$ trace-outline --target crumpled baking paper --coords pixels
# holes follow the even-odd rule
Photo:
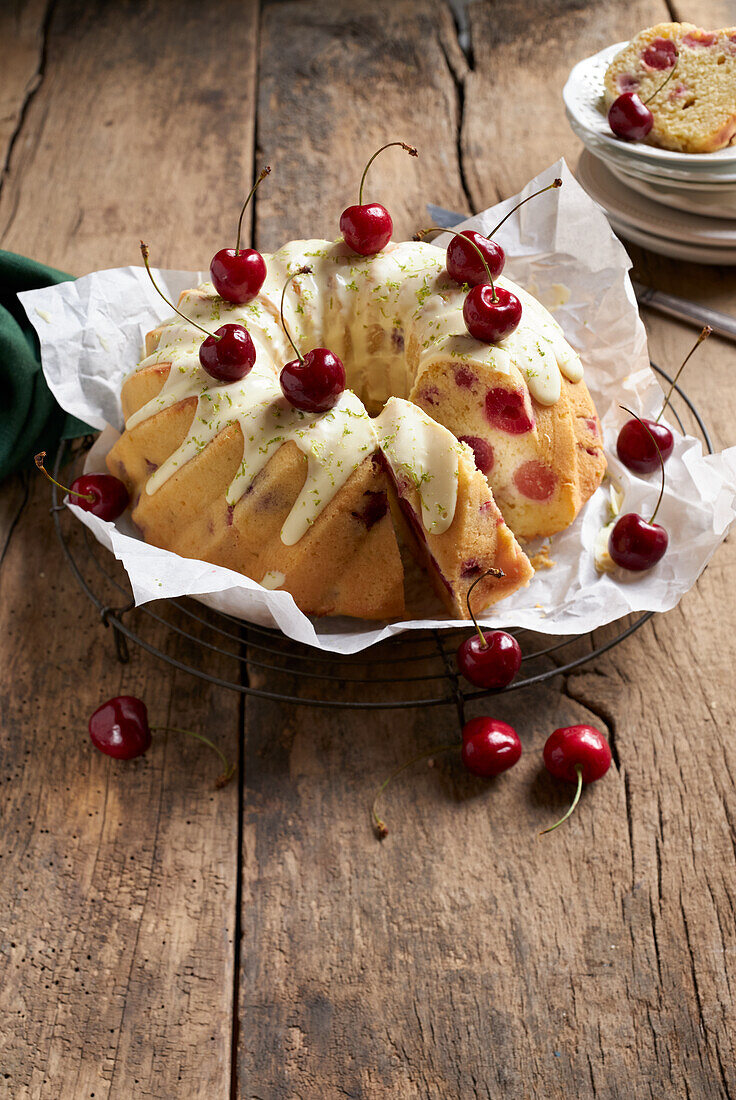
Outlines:
[[[623,510],[651,514],[659,491],[659,474],[640,477],[625,469],[614,454],[618,430],[628,416],[618,408],[623,403],[641,415],[657,416],[663,393],[649,365],[645,334],[628,274],[630,260],[600,211],[561,161],[530,182],[522,193],[462,223],[487,234],[517,201],[560,176],[564,186],[540,196],[513,215],[496,236],[508,254],[505,273],[550,307],[585,364],[585,378],[601,419],[610,476],[624,492]],[[657,518],[670,534],[669,552],[653,570],[643,574],[598,574],[594,560],[595,537],[610,518],[608,481],[593,496],[571,527],[551,539],[549,553],[555,567],[538,571],[529,586],[499,604],[482,619],[487,625],[529,628],[542,633],[565,635],[589,631],[637,610],[669,611],[695,582],[736,518],[736,446],[713,456],[704,455],[701,441],[675,433],[675,450],[668,461],[665,495]],[[44,375],[62,408],[104,431],[87,458],[87,469],[104,469],[104,457],[123,425],[119,395],[123,378],[139,361],[145,334],[172,313],[151,285],[142,267],[99,271],[74,281],[18,295],[40,339]],[[464,625],[456,621],[436,618],[375,625],[350,619],[311,619],[301,613],[288,592],[264,590],[258,583],[228,569],[185,558],[143,543],[126,515],[114,524],[101,520],[66,501],[71,510],[126,567],[137,604],[165,597],[194,596],[216,609],[254,623],[278,627],[291,638],[328,651],[353,654],[392,634],[414,629]],[[204,279],[203,273],[157,272],[171,299]],[[701,361],[709,355],[707,345],[698,352]]]

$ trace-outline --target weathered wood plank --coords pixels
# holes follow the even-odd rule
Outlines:
[[[20,127],[24,111],[41,80],[48,4],[47,0],[35,0],[25,3],[21,0],[3,4],[0,10],[0,71],[4,75],[0,87],[0,188],[2,187],[9,152]]]
[[[80,274],[88,270],[139,262],[138,241],[143,236],[150,244],[154,261],[182,268],[207,268],[213,252],[234,238],[239,205],[252,173],[255,69],[252,62],[257,42],[257,0],[223,0],[206,8],[192,0],[174,6],[144,3],[123,14],[116,5],[70,0],[55,6],[50,32],[46,72],[25,116],[22,140],[16,141],[0,201],[0,244]]]
[[[567,124],[561,93],[573,64],[613,42],[625,40],[642,27],[670,18],[664,0],[634,0],[630,3],[586,3],[579,0],[537,0],[521,5],[511,0],[481,0],[468,5],[472,62],[465,78],[462,145],[465,174],[474,209],[481,210],[517,192],[529,179],[564,155],[572,168],[576,164],[582,145]]]
[[[231,756],[237,754],[241,708],[237,697],[172,671],[138,651],[127,668],[117,665],[108,633],[62,563],[48,516],[48,487],[34,479],[31,501],[14,527],[0,570],[0,665],[3,669],[0,748],[6,792],[1,811],[3,889],[0,894],[0,1092],[13,1098],[225,1096],[230,1082],[236,912],[238,785],[212,790],[219,763],[205,747],[175,735],[159,734],[148,757],[124,766],[95,754],[86,735],[87,716],[105,698],[122,690],[146,698],[153,721],[208,731]],[[26,110],[0,200],[1,243],[77,272],[137,260],[137,239],[145,231],[161,264],[197,267],[233,232],[238,203],[252,169],[257,4],[220,3],[203,19],[201,5],[139,4],[124,15],[117,7],[61,1],[49,28],[44,76]],[[12,484],[2,489],[11,521],[19,502]],[[196,661],[196,648],[182,640],[175,652]],[[222,43],[238,72],[238,82],[222,63]],[[2,87],[13,94],[6,70]],[[165,642],[160,627],[152,641]]]

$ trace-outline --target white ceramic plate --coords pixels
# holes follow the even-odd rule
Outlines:
[[[614,216],[609,214],[607,219],[618,236],[664,256],[702,264],[732,266],[736,265],[736,249],[714,248],[693,244],[686,244],[679,240],[660,237],[619,221]]]
[[[736,166],[736,146],[732,145],[713,153],[687,154],[663,149],[643,143],[624,143],[611,134],[602,104],[605,72],[612,58],[629,43],[621,41],[578,63],[571,72],[563,92],[563,98],[569,114],[584,129],[608,146],[619,149],[624,148],[631,159],[670,168],[688,168],[695,172],[712,171],[714,167]]]
[[[606,169],[625,185],[640,194],[671,208],[717,219],[736,219],[736,184],[732,190],[723,188],[719,190],[700,185],[696,188],[684,188],[680,185],[672,182],[660,183],[639,178],[609,164]],[[586,151],[585,156],[594,156]]]
[[[668,207],[631,189],[619,179],[599,160],[586,150],[581,154],[576,173],[578,180],[589,195],[620,223],[684,243],[736,250],[736,218],[731,220],[716,219]]]
[[[660,163],[653,163],[632,157],[630,153],[631,146],[614,139],[607,141],[582,125],[568,110],[568,120],[573,130],[587,148],[597,156],[643,178],[680,181],[686,183],[695,182],[711,185],[732,187],[736,182],[736,166],[729,163],[719,164],[712,163],[707,169],[696,170],[686,165],[676,165]],[[703,154],[703,156],[714,156],[717,154]]]

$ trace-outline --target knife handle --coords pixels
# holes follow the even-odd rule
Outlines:
[[[684,321],[688,321],[699,327],[710,326],[714,332],[736,343],[736,318],[702,305],[635,284],[635,291],[639,304],[646,306],[666,315]]]

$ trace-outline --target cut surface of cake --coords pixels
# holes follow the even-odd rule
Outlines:
[[[736,26],[710,32],[689,23],[661,23],[642,31],[612,60],[605,74],[605,98],[607,108],[621,93],[634,92],[649,106],[654,122],[646,142],[663,148],[689,153],[714,152],[729,145],[736,135]],[[659,93],[654,95],[669,73],[673,75]]]
[[[259,296],[245,306],[226,303],[208,282],[180,296],[179,309],[209,331],[229,321],[246,325],[257,351],[255,367],[240,383],[218,383],[201,369],[197,354],[204,335],[178,316],[148,335],[145,360],[126,378],[121,395],[126,428],[108,456],[108,468],[128,486],[133,502],[132,516],[146,542],[236,570],[268,587],[289,591],[303,612],[385,619],[404,613],[403,571],[395,529],[405,528],[450,615],[467,618],[465,599],[470,584],[489,569],[502,570],[503,578],[488,576],[474,590],[474,606],[479,611],[526,584],[534,572],[514,535],[530,538],[565,528],[600,482],[605,468],[597,416],[583,379],[581,362],[546,309],[507,280],[500,281],[522,297],[524,311],[519,329],[497,347],[480,343],[466,333],[462,318],[463,291],[444,270],[444,253],[427,243],[395,243],[368,260],[354,256],[344,242],[294,241],[267,258],[268,276]],[[279,303],[285,279],[307,264],[312,270],[293,278],[284,316],[298,347],[327,346],[344,361],[349,386],[329,413],[307,413],[291,407],[280,391],[279,370],[293,355],[280,321]]]

